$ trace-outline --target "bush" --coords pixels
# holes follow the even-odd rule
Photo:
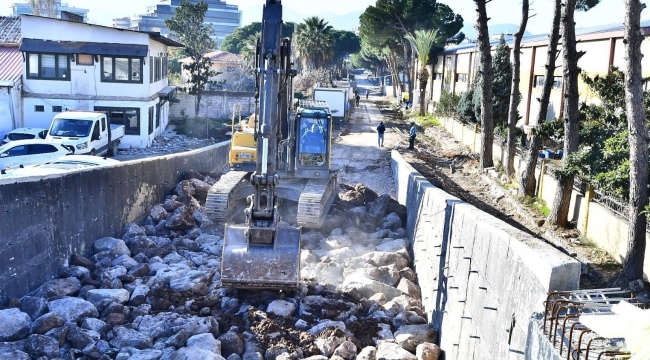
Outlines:
[[[457,118],[458,105],[460,100],[460,96],[444,90],[437,105],[435,108],[434,114],[439,117]]]
[[[457,112],[459,120],[464,123],[476,123],[477,119],[474,110],[474,105],[473,100],[474,94],[474,90],[471,86],[470,89],[466,92],[461,95],[458,105]]]
[[[428,128],[437,126],[441,126],[439,120],[435,117],[431,115],[426,115],[424,116],[418,116],[414,118],[417,124],[424,128]]]

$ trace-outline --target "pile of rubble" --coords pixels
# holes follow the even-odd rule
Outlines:
[[[178,134],[171,136],[162,136],[153,140],[151,146],[147,148],[131,148],[127,150],[119,150],[117,155],[149,156],[153,156],[169,154],[183,152],[208,146],[217,143],[218,141],[212,138],[208,139],[201,139]]]
[[[323,228],[303,233],[302,270],[303,282],[296,292],[244,291],[221,287],[219,270],[224,225],[209,222],[202,206],[213,179],[192,172],[163,203],[154,207],[143,226],[130,223],[121,239],[108,237],[94,241],[92,258],[73,254],[67,266],[61,269],[59,278],[48,282],[28,296],[12,301],[11,307],[0,312],[0,359],[160,359],[183,360],[201,359],[254,360],[333,359],[394,360],[437,359],[441,350],[434,343],[438,334],[428,325],[420,300],[420,290],[411,265],[410,247],[404,227],[405,210],[387,195],[379,196],[362,185],[344,188]]]

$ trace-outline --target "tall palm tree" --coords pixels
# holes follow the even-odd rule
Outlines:
[[[412,45],[415,49],[418,55],[418,59],[422,66],[418,73],[418,75],[420,86],[420,115],[424,116],[426,112],[425,103],[426,105],[426,89],[428,81],[429,73],[427,69],[427,65],[429,58],[429,53],[434,46],[444,44],[445,39],[439,36],[437,30],[416,30],[414,34],[407,34],[405,37]]]
[[[304,23],[298,24],[297,34],[295,42],[296,48],[300,56],[303,60],[304,66],[307,70],[326,67],[332,58],[334,51],[334,40],[331,33],[333,28],[323,19],[314,16],[304,19]]]
[[[256,61],[255,57],[256,53],[257,43],[258,39],[261,35],[260,31],[255,33],[251,35],[247,38],[243,40],[243,46],[241,50],[241,54],[244,60],[253,64],[254,65]]]

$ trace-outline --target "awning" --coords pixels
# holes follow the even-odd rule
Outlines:
[[[148,45],[128,44],[104,43],[69,41],[57,41],[34,39],[24,38],[21,43],[20,50],[24,52],[56,53],[63,54],[81,54],[104,55],[120,56],[141,57],[146,57],[148,54]]]
[[[174,86],[167,86],[158,92],[158,95],[161,100],[161,103],[165,102],[163,101],[168,101],[172,103],[176,103],[180,102],[180,101],[174,98],[177,88]]]

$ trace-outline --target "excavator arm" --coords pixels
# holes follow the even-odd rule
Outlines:
[[[254,193],[247,198],[246,223],[242,225],[226,225],[224,247],[222,258],[222,285],[242,288],[288,289],[297,287],[300,273],[300,241],[301,227],[279,226],[278,203],[276,188],[279,182],[278,169],[278,142],[283,138],[282,127],[287,121],[291,95],[291,44],[289,39],[282,39],[282,9],[281,0],[266,0],[263,15],[261,38],[258,42],[256,65],[256,97],[258,113],[256,117],[257,157],[256,168],[250,179]]]

